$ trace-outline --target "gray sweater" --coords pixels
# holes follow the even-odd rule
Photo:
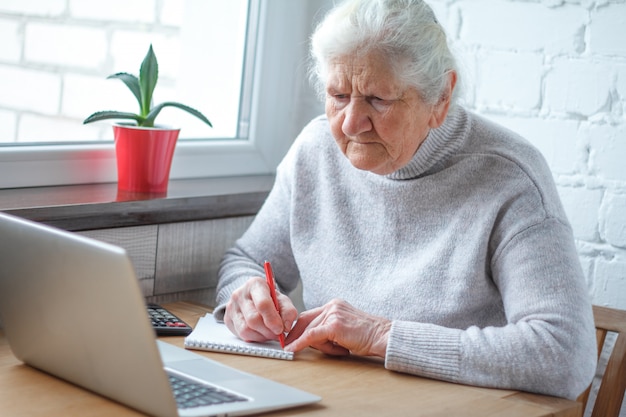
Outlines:
[[[572,231],[562,207],[549,169],[539,152],[522,138],[457,106],[440,128],[432,130],[410,163],[393,174],[382,176],[354,168],[334,143],[326,117],[317,117],[303,130],[279,166],[274,187],[251,226],[224,257],[219,274],[217,310],[220,314],[233,291],[252,276],[263,276],[262,261],[271,259],[279,289],[288,294],[302,279],[304,304],[308,310],[338,297],[367,312],[393,320],[384,366],[391,370],[472,385],[525,390],[575,399],[590,383],[596,366],[596,345],[591,304],[574,243]]]

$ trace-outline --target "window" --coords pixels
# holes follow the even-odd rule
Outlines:
[[[24,48],[18,58],[31,64],[38,55],[46,64],[31,65],[33,71],[59,66],[79,69],[73,77],[68,76],[43,78],[40,84],[19,85],[24,95],[35,94],[42,100],[50,97],[42,93],[41,88],[76,88],[78,81],[96,77],[80,66],[79,55],[84,54],[92,60],[90,48],[130,52],[116,56],[119,66],[107,70],[99,77],[104,93],[90,100],[92,107],[81,112],[59,99],[59,109],[71,115],[57,121],[56,127],[42,129],[46,111],[41,109],[28,112],[11,111],[9,104],[16,102],[23,110],[25,102],[37,101],[22,96],[0,99],[0,121],[19,117],[19,133],[0,128],[0,188],[85,183],[113,182],[117,179],[111,129],[106,123],[82,125],[82,119],[93,111],[109,109],[134,111],[134,99],[119,80],[105,80],[106,75],[119,71],[137,73],[140,62],[147,50],[147,38],[154,44],[161,72],[154,101],[176,100],[200,109],[210,118],[216,128],[210,129],[178,109],[165,109],[157,121],[163,123],[181,120],[183,125],[172,168],[171,178],[184,178],[271,173],[305,122],[322,110],[308,89],[305,74],[306,45],[315,17],[327,0],[292,1],[288,0],[242,0],[225,2],[221,0],[120,0],[119,8],[114,1],[104,3],[102,10],[128,10],[133,7],[151,11],[157,24],[141,21],[120,22],[125,34],[108,33],[104,40],[98,40],[98,29],[112,29],[114,23],[102,23],[103,15],[89,17],[93,6],[85,6],[77,0],[42,2],[44,9],[31,12],[0,10],[0,34],[8,26],[17,37],[33,36],[46,25],[55,26],[52,17],[60,15],[56,28],[67,41],[36,50]],[[92,46],[62,54],[54,48],[69,48],[75,40],[67,30],[73,23],[93,23],[94,29],[82,33]],[[18,65],[0,54],[0,91],[8,86]],[[34,27],[11,27],[10,20],[17,14],[24,21],[23,15],[33,15]],[[140,33],[136,28],[157,28],[164,30],[160,35]],[[16,138],[21,134],[26,142],[6,139],[12,135]],[[119,108],[124,99],[129,101],[128,107]],[[91,94],[84,88],[78,88],[83,95]],[[61,56],[66,56],[63,63],[54,62]],[[23,134],[31,122],[29,137]],[[217,90],[226,84],[230,90]],[[182,11],[175,7],[184,3]]]

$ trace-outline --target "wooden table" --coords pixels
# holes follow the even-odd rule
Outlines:
[[[513,391],[479,388],[416,377],[386,370],[381,361],[356,357],[333,358],[311,349],[296,354],[294,362],[218,353],[197,352],[230,366],[308,391],[322,397],[322,402],[313,405],[265,414],[275,416],[303,415],[308,416],[439,416],[444,417],[457,416],[472,417],[503,416],[536,417],[543,416],[578,417],[582,415],[580,404],[573,401]],[[0,415],[15,417],[59,416],[70,417],[115,416],[123,417],[138,416],[142,414],[22,364],[12,355],[5,336],[0,331]],[[196,304],[180,302],[165,305],[193,326],[208,309]],[[168,337],[163,340],[182,347],[183,337]]]

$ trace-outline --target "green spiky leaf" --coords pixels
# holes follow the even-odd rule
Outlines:
[[[142,126],[145,121],[145,119],[139,115],[133,113],[114,111],[100,111],[95,113],[94,113],[88,117],[83,121],[83,124],[91,123],[92,122],[110,119],[122,119],[135,120],[138,126]]]
[[[124,83],[131,91],[135,97],[139,105],[140,109],[142,104],[141,91],[140,87],[139,80],[136,76],[125,72],[121,72],[108,76],[107,79],[119,79],[124,82]]]
[[[154,126],[154,121],[157,116],[163,108],[168,107],[175,107],[183,110],[189,113],[198,118],[211,127],[213,126],[210,121],[199,111],[193,108],[177,102],[165,102],[158,105],[154,106],[150,112],[146,117],[143,126],[150,127]]]
[[[177,102],[165,102],[152,107],[152,101],[153,95],[158,79],[158,62],[151,44],[148,51],[140,67],[140,72],[138,77],[129,73],[121,72],[109,76],[108,79],[119,79],[129,88],[139,103],[140,110],[139,114],[115,111],[102,111],[92,114],[83,121],[84,124],[109,119],[117,119],[134,120],[138,126],[149,127],[153,127],[157,116],[164,107],[176,107],[185,111],[198,118],[211,127],[211,122],[199,111],[193,108]]]
[[[141,65],[139,77],[139,82],[141,94],[141,116],[146,117],[150,110],[151,106],[153,93],[157,83],[158,77],[158,64],[156,56],[151,45],[150,45],[149,50],[144,59]]]

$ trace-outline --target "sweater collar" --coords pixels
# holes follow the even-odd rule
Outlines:
[[[467,134],[468,114],[461,106],[455,106],[450,112],[441,126],[435,129],[431,129],[425,140],[418,149],[414,156],[408,164],[396,171],[384,177],[395,180],[404,180],[413,179],[422,176],[436,166],[443,162],[458,151],[461,147]]]

